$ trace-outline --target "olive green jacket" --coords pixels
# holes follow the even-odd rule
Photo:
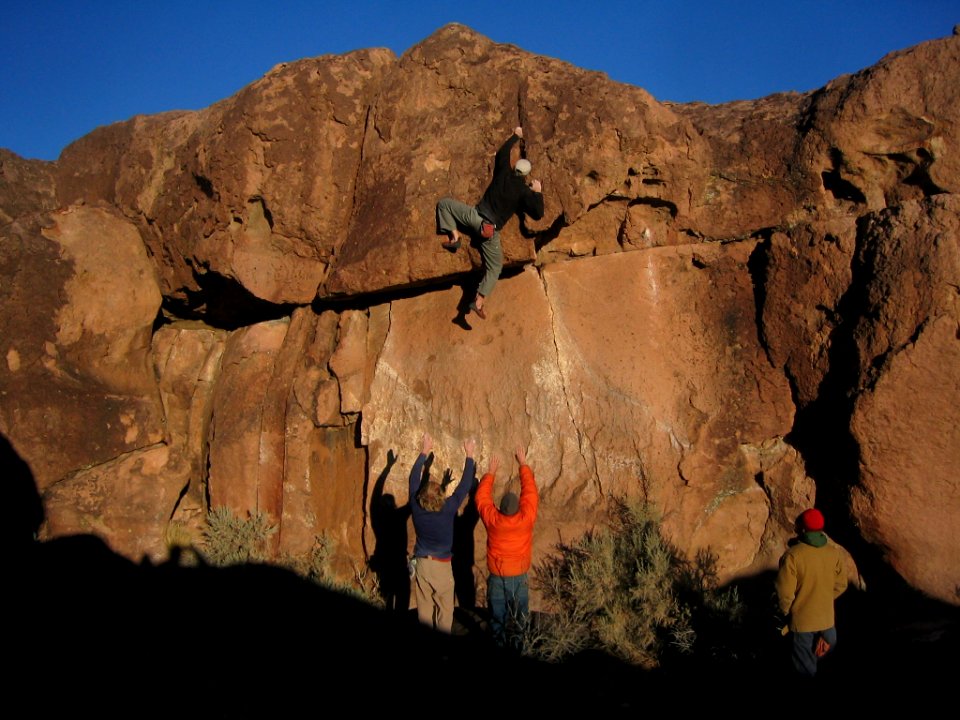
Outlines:
[[[775,584],[781,611],[789,617],[788,626],[792,632],[816,632],[835,627],[834,600],[842,594],[848,585],[842,552],[838,547],[827,542],[826,534],[820,532],[802,534],[799,542],[789,548],[781,558]]]

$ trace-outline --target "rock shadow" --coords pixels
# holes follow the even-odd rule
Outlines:
[[[456,307],[456,315],[450,322],[467,331],[471,331],[473,328],[468,319],[471,313],[470,304],[473,302],[476,292],[472,285],[464,284],[460,284],[461,296]]]
[[[452,567],[455,586],[455,594],[458,606],[471,613],[476,607],[476,579],[474,575],[475,555],[475,531],[480,518],[475,502],[477,483],[475,478],[473,484],[464,502],[464,506],[454,520],[453,553]],[[472,614],[467,614],[464,619],[479,627]]]
[[[398,457],[391,448],[387,453],[387,460],[372,489],[369,509],[371,526],[375,541],[375,547],[370,559],[370,568],[377,576],[380,594],[389,612],[406,613],[410,606],[410,576],[408,570],[408,521],[411,514],[409,502],[398,506],[395,495],[383,492],[389,475]]]

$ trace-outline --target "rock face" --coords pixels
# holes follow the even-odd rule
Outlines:
[[[861,390],[854,405],[851,429],[860,451],[860,482],[853,490],[853,511],[866,538],[887,550],[892,565],[915,586],[928,589],[938,597],[949,597],[957,590],[960,562],[955,536],[956,518],[960,517],[960,482],[955,471],[960,428],[954,417],[960,398],[960,297],[960,203],[955,195],[940,195],[930,201],[911,201],[869,217],[856,258],[855,272],[866,277],[861,297],[866,310],[855,331]]]
[[[544,553],[560,537],[571,538],[601,519],[604,496],[640,494],[665,511],[665,527],[686,549],[712,548],[724,573],[775,562],[785,540],[784,525],[770,513],[797,514],[813,500],[813,486],[803,473],[802,461],[781,442],[790,427],[793,408],[786,379],[773,373],[756,336],[748,261],[754,242],[727,247],[673,248],[551,265],[540,274],[529,268],[497,289],[497,311],[468,335],[438,309],[455,307],[457,290],[392,303],[390,329],[363,414],[363,441],[378,469],[391,449],[400,455],[397,471],[387,483],[396,497],[406,498],[406,476],[417,454],[418,432],[431,427],[437,436],[437,462],[459,474],[461,460],[460,439],[470,434],[483,440],[482,456],[509,458],[517,444],[525,445],[541,491],[542,512],[535,539]],[[771,511],[770,493],[779,493],[781,502]],[[727,536],[730,523],[737,526],[736,538]]]
[[[40,210],[52,210],[57,207],[54,175],[52,164],[35,161],[25,160],[5,149],[0,149],[0,224],[5,225],[25,214]]]
[[[163,528],[180,490],[166,472],[167,448],[162,447],[164,414],[150,353],[152,327],[162,301],[153,267],[135,225],[103,209],[75,207],[51,214],[33,215],[6,226],[3,241],[3,335],[5,363],[0,385],[3,400],[0,425],[30,469],[39,491],[45,495],[48,536],[79,528],[104,534],[116,550],[140,553],[162,548]]]
[[[32,215],[4,227],[3,326],[3,427],[30,466],[41,493],[83,466],[104,462],[163,441],[163,413],[150,353],[152,327],[162,301],[153,267],[135,225],[104,209],[74,207],[52,214]]]
[[[407,478],[423,431],[436,438],[435,472],[460,473],[464,437],[478,438],[481,471],[493,454],[509,461],[517,444],[525,445],[543,496],[534,561],[603,519],[605,497],[643,498],[660,511],[667,534],[687,553],[709,550],[723,579],[774,567],[800,510],[817,502],[840,538],[874,545],[896,573],[923,592],[956,605],[960,550],[953,528],[959,511],[960,325],[960,203],[960,36],[924,43],[817,91],[718,106],[662,104],[643,91],[450,25],[397,58],[384,49],[285,63],[236,95],[202,111],[133,118],[82,137],[51,164],[0,154],[0,318],[0,432],[29,469],[45,504],[42,538],[91,531],[130,558],[161,558],[178,537],[196,541],[208,510],[225,505],[240,515],[262,513],[275,527],[271,552],[295,558],[332,539],[339,573],[361,575],[372,556],[402,560],[414,539],[400,516],[399,532],[384,532],[383,513],[407,500]],[[462,312],[481,262],[475,246],[448,254],[435,235],[434,206],[442,195],[477,202],[490,175],[493,154],[517,124],[525,128],[521,150],[544,185],[545,218],[510,220],[502,234],[507,267],[482,320]],[[483,528],[465,511],[459,533],[460,576],[483,584]],[[498,478],[497,494],[511,484],[515,468]]]

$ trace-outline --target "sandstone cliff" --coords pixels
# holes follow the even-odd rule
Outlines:
[[[237,94],[204,110],[141,117],[97,130],[68,147],[55,164],[0,155],[0,338],[0,431],[30,471],[45,503],[41,537],[92,531],[131,559],[165,557],[172,528],[196,531],[211,506],[266,513],[277,526],[275,553],[303,554],[321,533],[338,541],[340,570],[360,569],[382,542],[371,520],[385,496],[406,500],[406,479],[424,430],[437,439],[436,468],[460,471],[462,438],[473,434],[481,442],[480,463],[525,444],[544,499],[535,541],[537,558],[601,519],[605,496],[643,496],[663,513],[665,529],[684,551],[711,550],[724,579],[774,566],[799,512],[816,501],[842,538],[874,547],[907,583],[944,602],[959,603],[960,431],[960,36],[924,43],[814,92],[716,106],[663,104],[637,88],[490,40],[452,24],[397,58],[384,49],[285,63]],[[508,264],[482,322],[460,310],[481,262],[474,247],[448,254],[435,236],[434,205],[444,194],[475,202],[488,181],[493,153],[517,124],[524,126],[524,151],[544,185],[546,212],[541,222],[511,220],[502,235]],[[484,537],[478,526],[470,571],[482,582]]]

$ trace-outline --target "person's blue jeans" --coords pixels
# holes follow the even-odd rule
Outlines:
[[[815,649],[819,636],[823,636],[832,651],[837,641],[837,635],[835,627],[817,632],[793,632],[792,663],[794,668],[801,676],[814,677],[817,671],[818,658],[815,653]]]
[[[506,577],[490,574],[487,584],[487,597],[491,628],[495,642],[502,647],[508,646],[519,650],[529,621],[529,595],[527,574]]]

